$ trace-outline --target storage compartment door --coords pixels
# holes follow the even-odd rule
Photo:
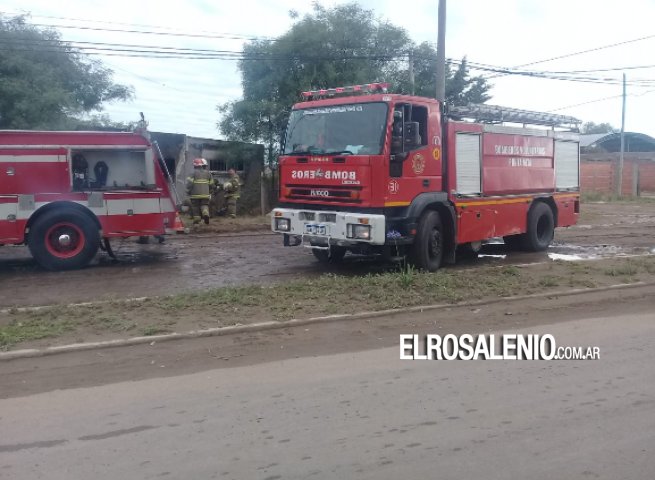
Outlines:
[[[7,243],[12,243],[22,241],[22,238],[19,239],[18,230],[18,196],[0,196],[0,244]]]
[[[561,190],[578,189],[579,185],[579,146],[577,142],[565,141],[555,141],[554,161],[555,165],[556,189]]]
[[[481,157],[480,134],[456,133],[456,181],[457,185],[456,190],[457,194],[468,195],[479,195],[481,192]]]

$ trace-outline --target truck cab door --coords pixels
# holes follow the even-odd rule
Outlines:
[[[439,190],[441,186],[436,177],[441,177],[441,159],[434,158],[432,141],[428,140],[434,135],[430,128],[429,121],[431,113],[428,106],[408,103],[401,103],[394,106],[389,167],[390,184],[396,185],[395,193],[391,192],[394,202],[410,202],[417,195],[423,192]]]

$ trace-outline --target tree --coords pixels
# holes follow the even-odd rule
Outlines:
[[[413,89],[410,80],[409,68],[401,68],[394,72],[392,79],[395,89],[399,93],[409,94],[413,93],[419,96],[434,97],[436,90],[436,69],[437,65],[436,48],[430,44],[425,42],[412,49],[408,59],[412,64],[415,80]],[[490,86],[484,77],[478,76],[471,78],[466,58],[458,62],[449,62],[446,66],[446,102],[453,105],[465,105],[471,103],[484,103],[492,97],[488,93]]]
[[[585,122],[582,126],[580,130],[582,134],[594,134],[615,133],[619,131],[619,130],[615,128],[609,123],[601,123],[597,124],[591,121],[589,122]]]
[[[254,41],[245,45],[242,58],[238,66],[241,72],[243,92],[243,99],[217,106],[222,118],[218,124],[219,129],[228,139],[264,142],[269,150],[269,164],[274,157],[285,129],[291,106],[298,101],[300,91],[389,80],[393,85],[394,92],[410,93],[408,58],[414,59],[415,93],[434,98],[435,91],[436,53],[434,48],[426,43],[416,46],[410,39],[405,30],[375,17],[372,11],[364,9],[356,3],[340,5],[330,8],[314,3],[312,12],[299,19],[297,13],[290,12],[295,22],[289,31],[273,41]],[[470,78],[465,59],[454,71],[448,70],[447,95],[457,103],[483,102],[489,99],[487,83],[480,77]]]
[[[104,103],[116,100],[128,100],[132,95],[130,87],[113,83],[112,72],[98,61],[90,60],[63,41],[58,33],[51,29],[41,29],[27,23],[23,16],[6,19],[0,15],[0,113],[0,128],[19,129],[54,129],[65,128],[77,122],[85,122],[80,117],[101,110]]]

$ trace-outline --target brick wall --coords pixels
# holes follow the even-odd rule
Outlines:
[[[618,174],[619,154],[585,154],[581,155],[581,191],[585,192],[613,193],[616,179]],[[622,194],[627,195],[633,194],[633,173],[636,168],[638,172],[639,191],[646,193],[655,193],[655,153],[643,153],[637,154],[631,153],[624,156],[624,163],[622,185]]]

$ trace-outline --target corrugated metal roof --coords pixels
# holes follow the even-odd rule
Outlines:
[[[582,134],[579,136],[580,142],[580,147],[587,147],[595,143],[600,139],[607,136],[614,135],[611,133],[603,133],[601,134]]]
[[[580,147],[583,149],[597,149],[608,152],[616,152],[620,151],[620,133],[607,133],[603,134],[588,134],[580,135]],[[631,132],[625,132],[625,152],[655,152],[655,138],[649,136],[641,133]]]

